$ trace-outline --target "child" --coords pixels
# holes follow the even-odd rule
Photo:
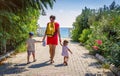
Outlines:
[[[66,41],[65,39],[63,42],[63,46],[61,43],[62,49],[62,56],[64,56],[64,60],[63,64],[66,65],[68,65],[67,61],[68,61],[69,56],[68,51],[72,54],[71,50],[67,47],[68,43],[67,39]]]
[[[40,42],[42,41],[37,41],[34,39],[33,38],[34,33],[32,32],[30,32],[29,35],[29,37],[26,42],[27,52],[27,64],[31,63],[29,61],[29,59],[32,52],[33,60],[34,63],[36,61],[35,56],[35,42]]]

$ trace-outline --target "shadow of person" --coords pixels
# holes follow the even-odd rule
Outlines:
[[[63,67],[64,66],[62,62],[61,64],[55,65],[55,67]]]
[[[28,64],[24,63],[21,63],[23,64],[17,64],[13,66],[26,66]]]
[[[37,64],[34,64],[28,67],[29,68],[38,68],[50,65],[50,63],[47,63],[50,61],[45,61],[45,62]]]
[[[96,74],[88,73],[86,73],[85,76],[96,76]]]
[[[13,63],[5,63],[4,65],[0,66],[0,76],[4,76],[4,74],[12,74],[21,73],[26,71],[28,70],[23,67],[21,67],[13,66]]]
[[[9,74],[7,75],[11,74],[15,74],[20,73],[27,71],[29,71],[23,67],[10,67],[4,70],[5,71],[0,72],[0,75],[1,76],[1,75],[4,76],[4,74]]]

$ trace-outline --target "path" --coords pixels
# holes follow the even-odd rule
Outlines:
[[[12,56],[6,60],[4,65],[0,66],[0,76],[97,76],[95,75],[102,76],[115,76],[108,70],[104,70],[106,69],[101,68],[101,66],[97,61],[94,56],[88,55],[88,50],[87,50],[83,47],[79,45],[79,43],[70,42],[69,45],[69,46],[73,53],[74,54],[70,55],[70,58],[68,66],[62,66],[63,58],[61,55],[61,45],[57,46],[56,51],[55,59],[55,63],[51,65],[48,60],[49,60],[49,57],[48,46],[44,47],[40,44],[42,43],[36,43],[36,55],[37,61],[35,62],[32,62],[32,58],[31,56],[31,60],[29,60],[33,63],[26,65],[26,53],[22,53],[15,55],[17,56]],[[35,38],[38,39],[40,38]]]

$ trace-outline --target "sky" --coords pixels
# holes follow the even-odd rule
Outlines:
[[[45,10],[46,14],[47,14],[46,16],[42,16],[42,14],[39,18],[38,23],[40,27],[46,27],[46,25],[49,21],[49,17],[50,15],[54,15],[56,16],[56,20],[54,20],[60,24],[60,27],[72,27],[73,22],[75,22],[76,17],[81,14],[82,8],[83,10],[85,6],[92,9],[97,9],[104,6],[105,5],[109,6],[113,1],[117,2],[115,3],[120,5],[120,0],[56,0],[56,1],[53,6],[53,9],[51,9],[49,8]]]

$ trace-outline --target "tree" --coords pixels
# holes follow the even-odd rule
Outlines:
[[[0,0],[0,10],[14,11],[18,11],[25,10],[29,7],[33,7],[33,8],[41,10],[44,10],[45,7],[47,10],[48,6],[52,8],[54,3],[56,0]]]
[[[37,28],[37,20],[40,14],[39,10],[40,11],[45,11],[43,10],[48,8],[48,7],[52,8],[55,1],[56,0],[0,0],[0,55],[1,53],[5,53],[9,50],[17,49],[15,48],[17,47],[26,40],[29,31],[33,31],[35,32]]]
[[[110,10],[113,10],[114,9],[116,4],[115,5],[115,1],[114,0],[110,6],[109,5]]]

